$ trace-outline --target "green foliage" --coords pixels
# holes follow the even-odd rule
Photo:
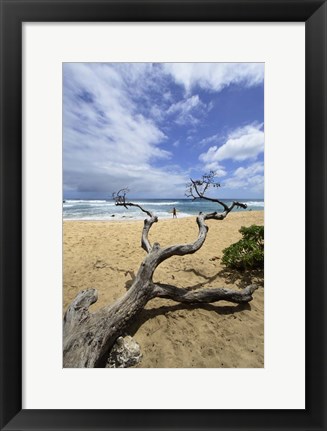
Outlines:
[[[233,268],[240,270],[264,268],[264,226],[253,225],[249,227],[242,227],[239,231],[242,235],[242,239],[223,250],[222,263],[227,266]]]

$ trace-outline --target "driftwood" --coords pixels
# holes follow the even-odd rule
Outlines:
[[[206,214],[201,213],[195,218],[199,229],[197,239],[191,243],[161,247],[159,243],[150,244],[148,235],[152,225],[158,221],[157,217],[151,212],[146,210],[139,205],[126,201],[127,189],[123,189],[113,196],[117,205],[127,207],[135,206],[147,214],[142,232],[141,245],[147,254],[143,261],[131,286],[124,296],[114,303],[103,308],[94,313],[89,312],[90,305],[97,301],[97,293],[95,289],[90,289],[80,292],[68,308],[64,317],[63,367],[105,367],[111,349],[116,341],[126,330],[133,320],[143,309],[149,300],[157,297],[170,299],[181,303],[194,304],[212,303],[223,300],[235,303],[246,303],[252,300],[252,294],[257,289],[257,285],[251,285],[240,291],[236,291],[223,288],[212,288],[192,290],[187,288],[178,288],[172,285],[156,283],[153,282],[153,275],[157,267],[164,261],[173,256],[182,256],[195,253],[205,242],[208,230],[205,220],[223,220],[235,206],[246,208],[245,204],[238,202],[234,202],[229,206],[218,200],[204,197],[200,188],[207,190],[207,176],[199,181],[191,180],[190,189],[193,197],[205,198],[221,205],[225,211],[221,213],[215,212]]]

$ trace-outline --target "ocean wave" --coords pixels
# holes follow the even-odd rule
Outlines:
[[[97,203],[107,203],[107,201],[105,200],[72,200],[66,199],[64,203],[90,203],[88,204]]]
[[[77,207],[81,206],[94,207],[111,207],[115,206],[115,203],[113,202],[102,200],[94,200],[90,201],[84,200],[65,200],[63,203],[64,208],[71,206],[75,206]]]
[[[149,201],[147,202],[135,201],[131,200],[131,202],[132,202],[139,205],[143,205],[160,206],[168,206],[180,204],[181,203],[177,201],[161,202],[153,202]]]
[[[251,202],[246,202],[247,206],[250,207],[248,206],[257,207],[264,207],[264,202],[262,201],[249,201]]]
[[[90,206],[107,206],[109,207],[116,206],[114,201],[98,200],[65,200],[63,204],[65,205],[63,206],[73,205],[77,205],[82,204]],[[177,205],[182,205],[180,202],[176,201],[163,202],[157,201],[159,202],[147,201],[149,202],[141,201],[135,201],[131,198],[130,202],[141,206],[148,207],[172,206]]]
[[[130,200],[126,199],[126,200],[136,204],[143,205],[153,205],[157,206],[173,205],[180,204],[181,202],[174,200],[176,201],[156,201],[158,202],[152,201],[142,201],[130,199]],[[72,204],[79,203],[86,203],[88,204],[103,203],[115,205],[115,204],[114,200],[77,200],[67,199],[63,201],[66,203]]]
[[[142,213],[117,213],[113,215],[109,214],[101,214],[103,215],[97,214],[95,215],[78,213],[73,215],[72,214],[68,215],[64,214],[63,218],[64,220],[73,221],[124,221],[143,220],[147,217]],[[160,220],[171,219],[172,215],[166,212],[162,213],[156,214]],[[192,217],[192,214],[184,213],[178,213],[178,218]]]

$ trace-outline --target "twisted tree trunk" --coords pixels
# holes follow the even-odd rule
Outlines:
[[[205,220],[211,219],[223,220],[235,206],[247,206],[236,201],[229,207],[224,203],[224,213],[199,214],[196,220],[199,228],[198,238],[192,243],[175,245],[162,248],[157,242],[151,245],[148,236],[151,226],[159,220],[150,212],[135,204],[125,201],[125,194],[123,199],[120,198],[116,205],[122,205],[126,207],[135,206],[139,208],[149,216],[144,222],[141,245],[147,253],[130,288],[123,297],[111,305],[105,307],[92,314],[89,310],[90,305],[97,301],[97,293],[95,289],[90,289],[80,292],[68,308],[64,317],[64,328],[63,363],[64,367],[101,367],[105,366],[108,355],[117,338],[122,335],[133,320],[143,309],[148,301],[156,297],[167,298],[178,302],[190,304],[210,303],[222,300],[237,303],[243,303],[251,301],[253,292],[258,288],[254,284],[241,291],[235,291],[223,288],[203,289],[192,290],[153,282],[153,274],[157,267],[165,260],[176,255],[181,256],[194,253],[201,248],[206,238],[208,230]]]

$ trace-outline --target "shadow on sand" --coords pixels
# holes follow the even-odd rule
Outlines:
[[[229,315],[246,310],[251,310],[251,303],[225,305],[213,304],[186,304],[178,303],[173,305],[166,305],[150,309],[144,309],[129,328],[129,334],[133,336],[145,322],[158,316],[183,310],[192,310],[201,309],[210,311],[222,315]],[[261,287],[263,287],[264,281],[264,275],[263,270],[256,270],[244,272],[227,269],[222,270],[210,277],[203,274],[198,270],[194,269],[188,269],[184,272],[191,272],[205,280],[205,281],[189,286],[188,289],[192,290],[199,289],[219,279],[220,279],[223,288],[224,287],[229,284],[233,284],[240,288],[244,288],[251,284],[257,284]],[[136,275],[130,273],[132,280],[128,280],[125,284],[125,288],[129,289]]]
[[[183,310],[190,310],[190,311],[199,309],[211,311],[215,312],[220,315],[228,315],[240,312],[246,310],[251,310],[251,307],[249,303],[242,304],[221,305],[205,304],[197,304],[193,305],[185,304],[179,304],[173,305],[161,306],[157,308],[148,309],[144,309],[138,316],[134,322],[129,326],[128,331],[128,335],[134,336],[140,327],[146,322],[158,316],[164,316],[170,313]]]
[[[260,287],[264,287],[264,269],[260,269],[243,271],[234,270],[225,268],[218,273],[218,276],[224,280],[226,284],[235,284],[239,288],[244,288],[251,284],[255,284]]]
[[[229,315],[246,310],[251,310],[251,303],[225,305],[213,304],[186,304],[178,303],[173,305],[166,305],[149,309],[144,309],[128,329],[128,332],[132,337],[144,323],[158,316],[183,310],[192,310],[201,309],[214,312],[220,315]],[[251,284],[256,284],[263,288],[264,284],[264,270],[256,270],[240,271],[229,269],[224,269],[210,277],[204,274],[200,271],[192,268],[184,270],[184,272],[190,272],[206,281],[203,281],[188,287],[189,290],[193,290],[202,288],[220,278],[220,283],[221,287],[229,287],[225,285],[233,284],[242,289]],[[125,285],[126,291],[130,288],[135,278],[135,274],[132,270],[125,273],[130,275],[131,279],[126,281]]]

